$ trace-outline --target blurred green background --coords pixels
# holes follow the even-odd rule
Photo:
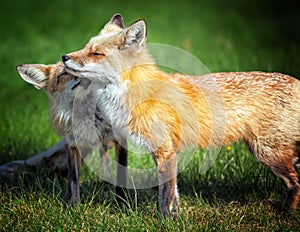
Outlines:
[[[15,68],[17,64],[26,63],[53,63],[59,61],[62,54],[82,48],[85,43],[102,28],[112,15],[118,12],[122,14],[127,25],[139,19],[146,20],[148,28],[148,42],[169,44],[184,49],[198,57],[211,72],[222,71],[246,71],[251,70],[272,71],[283,72],[300,78],[299,60],[300,44],[300,25],[299,8],[296,1],[259,0],[245,1],[231,0],[225,1],[217,0],[155,1],[141,1],[61,0],[44,1],[40,0],[27,0],[11,1],[6,0],[1,1],[0,14],[0,83],[1,87],[0,96],[0,164],[12,160],[30,156],[53,145],[59,139],[53,130],[49,120],[48,99],[46,94],[35,89],[20,78]]]

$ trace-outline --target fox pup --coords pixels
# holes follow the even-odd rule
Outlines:
[[[178,152],[186,146],[199,146],[203,148],[210,148],[227,144],[234,141],[240,140],[245,142],[255,157],[265,166],[284,181],[289,191],[286,204],[292,209],[296,209],[300,196],[300,187],[298,175],[294,168],[295,162],[300,158],[296,150],[296,141],[300,141],[300,82],[293,77],[279,73],[249,72],[214,73],[197,77],[180,74],[167,74],[158,68],[147,49],[146,42],[146,23],[141,20],[118,32],[114,32],[104,35],[98,35],[90,39],[83,49],[62,56],[66,72],[84,79],[93,80],[93,84],[102,91],[100,99],[106,120],[124,136],[139,145],[144,146],[151,152],[157,166],[158,174],[158,211],[164,216],[178,215],[179,201],[176,176]]]
[[[109,157],[107,151],[112,145],[111,140],[116,141],[111,127],[103,118],[103,112],[98,101],[100,92],[91,86],[91,81],[78,79],[72,75],[65,72],[63,62],[51,65],[35,64],[24,64],[17,66],[17,70],[22,78],[39,89],[43,89],[49,94],[51,107],[50,107],[52,122],[59,134],[65,137],[69,152],[68,157],[68,185],[70,197],[69,204],[80,201],[79,182],[79,176],[82,158],[91,152],[94,146],[101,144],[100,149],[100,154],[103,162],[109,162]],[[115,141],[117,161],[119,162],[117,174],[117,182],[116,193],[123,199],[124,195],[122,187],[126,186],[126,180],[127,176],[126,172],[127,160],[126,140],[124,139],[121,144]],[[122,17],[115,15],[109,22],[101,32],[102,35],[109,32],[121,30],[124,26]]]

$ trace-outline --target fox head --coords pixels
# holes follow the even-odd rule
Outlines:
[[[36,88],[45,90],[50,95],[50,110],[51,120],[54,127],[59,135],[65,136],[69,144],[74,144],[74,132],[73,123],[83,118],[85,114],[87,114],[89,109],[94,111],[96,104],[96,99],[98,99],[97,91],[93,91],[91,81],[88,79],[81,79],[77,78],[72,75],[65,72],[62,62],[50,65],[38,64],[25,64],[17,66],[17,70],[23,79],[36,87]],[[84,136],[79,138],[80,133],[77,131],[77,140],[86,142],[85,137]],[[90,121],[85,120],[82,123],[85,127]],[[94,125],[96,121],[92,120],[92,125]],[[94,136],[97,141],[98,137]],[[79,115],[80,111],[82,114]]]
[[[83,49],[78,51],[61,56],[67,72],[82,78],[86,78],[99,81],[105,84],[118,82],[118,77],[122,71],[127,70],[136,65],[144,63],[152,63],[152,60],[145,50],[146,36],[146,26],[145,21],[141,20],[136,22],[129,27],[111,31],[105,34],[101,32],[96,36],[90,39]]]
[[[71,124],[71,120],[73,103],[76,93],[81,83],[81,79],[76,79],[73,75],[69,74],[64,71],[64,66],[61,61],[60,63],[47,65],[41,64],[22,64],[17,66],[17,70],[22,78],[27,82],[35,86],[36,88],[45,90],[50,97],[50,111],[53,124],[55,128],[60,135],[64,135],[66,126]]]

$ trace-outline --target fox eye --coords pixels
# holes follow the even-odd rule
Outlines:
[[[104,54],[102,53],[96,52],[92,52],[92,55],[95,56],[104,56]]]

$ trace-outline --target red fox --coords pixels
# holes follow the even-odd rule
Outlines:
[[[68,162],[69,176],[68,184],[70,197],[69,204],[80,201],[79,184],[79,174],[82,160],[82,156],[84,157],[91,152],[93,147],[102,143],[100,149],[100,153],[107,162],[108,158],[107,149],[111,147],[110,139],[115,140],[111,125],[103,119],[101,106],[101,102],[98,101],[100,92],[94,89],[89,80],[81,80],[65,72],[63,62],[51,65],[35,64],[25,64],[17,66],[17,70],[22,78],[26,81],[34,85],[38,89],[42,88],[49,94],[51,101],[51,114],[52,122],[59,134],[65,137],[69,150]],[[126,186],[126,180],[127,176],[126,172],[127,160],[126,140],[124,139],[122,146],[116,142],[116,154],[118,163],[117,180],[117,185],[116,192],[122,199],[124,196],[122,187]],[[101,32],[102,35],[115,31],[121,30],[124,26],[122,17],[118,16],[113,17]]]
[[[296,150],[296,142],[300,140],[300,81],[290,76],[278,73],[252,72],[240,72],[214,73],[196,77],[179,74],[167,74],[158,68],[147,49],[146,42],[146,24],[142,19],[118,32],[95,36],[87,43],[83,49],[62,56],[66,72],[84,79],[90,79],[97,88],[102,90],[101,99],[104,115],[111,125],[125,137],[139,145],[145,146],[152,154],[158,169],[158,211],[164,216],[177,215],[179,207],[179,198],[177,190],[177,154],[184,146],[199,146],[205,148],[220,146],[239,140],[244,141],[257,159],[285,182],[289,191],[286,203],[292,209],[296,209],[300,196],[300,187],[298,175],[294,168],[295,162],[300,158]]]

